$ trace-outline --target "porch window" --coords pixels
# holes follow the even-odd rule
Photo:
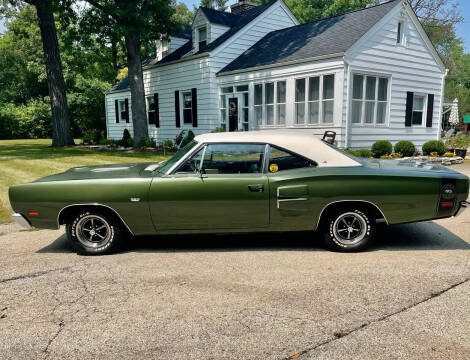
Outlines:
[[[286,82],[284,81],[278,81],[277,84],[277,97],[276,101],[277,101],[276,123],[278,125],[285,125],[286,121]]]
[[[254,104],[255,122],[258,126],[262,125],[263,121],[263,84],[255,84],[254,87]]]
[[[242,127],[243,125],[243,130],[248,131],[249,129],[249,99],[248,92],[244,92],[243,95],[243,104],[242,108],[243,116],[243,120]],[[248,90],[249,89],[245,90],[248,91]]]
[[[317,76],[306,78],[296,79],[295,86],[295,124],[302,125],[330,124],[334,122],[334,104],[335,74],[329,74],[327,75]]]
[[[182,92],[183,102],[183,122],[186,124],[192,124],[192,96],[191,91],[184,91],[186,92]]]
[[[220,115],[221,127],[224,129],[226,129],[227,118],[226,99],[226,95],[220,95],[219,101],[220,101],[219,107],[220,111]]]
[[[351,118],[353,124],[374,125],[385,125],[387,112],[388,98],[388,78],[382,77],[358,74],[353,74],[352,101]]]
[[[274,83],[270,82],[272,83],[266,83],[265,86],[265,94],[266,116],[266,120],[265,124],[268,125],[273,125],[274,123]]]

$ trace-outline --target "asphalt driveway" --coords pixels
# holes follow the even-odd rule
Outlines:
[[[124,252],[116,255],[99,257],[82,257],[71,252],[62,231],[11,232],[0,236],[0,355],[1,359],[61,358],[242,359],[374,359],[378,358],[435,359],[441,358],[470,359],[470,210],[459,218],[381,228],[375,245],[369,252],[354,254],[331,253],[322,249],[319,238],[308,234],[209,236],[186,236],[140,239]],[[469,164],[457,168],[470,175]]]

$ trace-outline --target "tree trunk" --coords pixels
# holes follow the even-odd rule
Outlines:
[[[134,136],[134,147],[137,147],[140,141],[148,137],[148,131],[146,111],[142,64],[141,65],[140,46],[140,38],[136,35],[131,33],[131,34],[126,35],[125,40],[127,52],[128,72],[131,95],[132,117]]]
[[[116,33],[112,33],[110,37],[111,48],[112,66],[116,73],[116,75],[119,70],[118,63],[118,43],[117,36],[114,34]]]
[[[36,7],[45,58],[47,79],[51,104],[52,118],[52,146],[59,146],[74,145],[74,142],[70,125],[69,114],[66,96],[66,88],[63,75],[58,42],[52,7],[51,0],[38,0],[33,3]]]

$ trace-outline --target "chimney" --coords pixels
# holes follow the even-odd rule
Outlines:
[[[241,14],[246,11],[251,9],[257,6],[258,5],[254,3],[249,1],[243,0],[239,0],[238,2],[232,5],[231,6],[231,13],[234,14]]]

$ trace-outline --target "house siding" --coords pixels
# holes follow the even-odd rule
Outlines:
[[[188,40],[189,39],[187,39],[176,37],[171,36],[170,39],[170,46],[169,53],[171,53],[178,49],[180,47],[184,45]]]
[[[350,73],[358,72],[385,75],[389,77],[391,83],[389,87],[389,114],[387,126],[374,126],[352,125],[350,116],[351,96],[348,91],[352,76],[346,76],[344,87],[345,102],[343,110],[344,116],[344,125],[349,115],[349,148],[368,148],[378,139],[390,140],[393,144],[401,140],[409,140],[419,147],[427,141],[440,138],[440,128],[441,99],[444,73],[415,26],[409,13],[403,16],[399,7],[389,14],[388,20],[365,41],[354,48],[346,56],[350,69]],[[425,127],[425,119],[421,127],[405,127],[406,96],[408,91],[425,94],[435,94],[432,127]],[[405,47],[397,44],[397,27],[399,21],[404,21],[406,41]]]

